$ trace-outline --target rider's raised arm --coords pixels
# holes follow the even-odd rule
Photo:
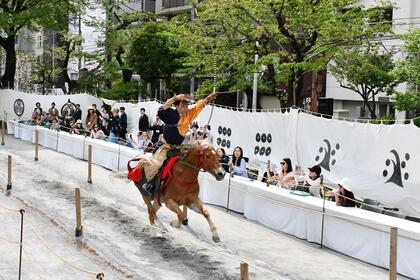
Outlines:
[[[178,100],[178,96],[173,96],[175,97],[170,98],[164,103],[162,107],[163,107],[163,110],[167,110],[169,108]]]

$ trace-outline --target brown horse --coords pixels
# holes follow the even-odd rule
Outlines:
[[[172,226],[179,228],[184,221],[186,221],[187,215],[187,207],[203,215],[206,219],[210,227],[213,241],[220,242],[216,227],[211,219],[207,210],[203,208],[203,204],[199,196],[199,190],[198,175],[200,170],[208,172],[214,176],[218,181],[223,180],[225,173],[219,162],[217,154],[213,148],[207,144],[199,143],[191,146],[187,146],[182,149],[183,156],[175,163],[171,171],[171,174],[165,183],[165,188],[159,192],[155,199],[152,201],[149,195],[145,195],[140,184],[134,183],[141,193],[144,201],[148,207],[149,219],[152,226],[157,220],[159,227],[164,228],[163,224],[159,220],[156,214],[160,207],[160,200],[171,210],[177,214],[178,219],[171,222]],[[184,206],[183,211],[179,208],[182,204]]]

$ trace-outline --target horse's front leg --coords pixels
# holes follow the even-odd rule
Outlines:
[[[210,216],[209,212],[205,209],[203,208],[203,204],[200,198],[197,198],[189,207],[193,210],[197,212],[202,214],[206,219],[209,225],[212,235],[212,240],[215,242],[220,242],[220,238],[218,234],[217,229],[215,225],[211,219]]]
[[[175,220],[171,222],[171,225],[177,228],[180,228],[181,224],[184,219],[185,218],[184,213],[180,208],[178,204],[172,199],[167,199],[165,202],[166,206],[171,210],[177,214],[178,218],[178,220]]]
[[[187,226],[188,224],[188,217],[187,215],[188,209],[186,205],[183,205],[184,220],[182,222],[183,225]]]

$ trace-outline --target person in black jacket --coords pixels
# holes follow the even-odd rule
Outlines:
[[[118,108],[113,108],[108,121],[110,133],[109,137],[109,141],[113,143],[117,143],[120,131],[120,119],[118,115]]]
[[[73,121],[75,122],[80,119],[81,121],[82,117],[82,112],[80,108],[80,104],[76,104],[76,109],[72,117],[73,117]]]
[[[139,126],[139,131],[143,132],[145,131],[147,132],[149,128],[149,121],[148,117],[145,113],[145,109],[143,108],[142,108],[140,110],[141,115],[139,119],[138,128]]]
[[[126,139],[127,127],[127,114],[125,112],[125,107],[120,107],[120,138],[125,139]]]
[[[159,116],[156,116],[156,119],[154,123],[149,129],[153,131],[152,138],[151,137],[151,142],[154,144],[158,142],[159,141],[159,137],[163,132],[164,125]]]

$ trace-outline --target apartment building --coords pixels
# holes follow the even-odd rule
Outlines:
[[[328,72],[326,80],[326,98],[332,99],[334,115],[344,116],[354,118],[369,118],[369,114],[368,110],[364,108],[361,97],[356,93],[340,87],[339,82]],[[389,12],[389,20],[393,27],[393,31],[397,34],[404,34],[415,28],[420,28],[420,0],[394,0],[396,7]],[[377,97],[377,101],[376,112],[378,116],[389,115],[394,114],[391,97],[381,92]],[[402,45],[401,40],[391,39],[385,39],[382,43],[387,48],[398,47]],[[409,84],[403,84],[398,87],[399,91],[404,92],[408,90],[410,86]],[[370,0],[365,0],[364,2],[367,6],[377,4],[376,1]],[[396,118],[405,118],[405,114],[400,112],[395,112]],[[404,55],[400,52],[395,55],[395,59],[401,59]]]

